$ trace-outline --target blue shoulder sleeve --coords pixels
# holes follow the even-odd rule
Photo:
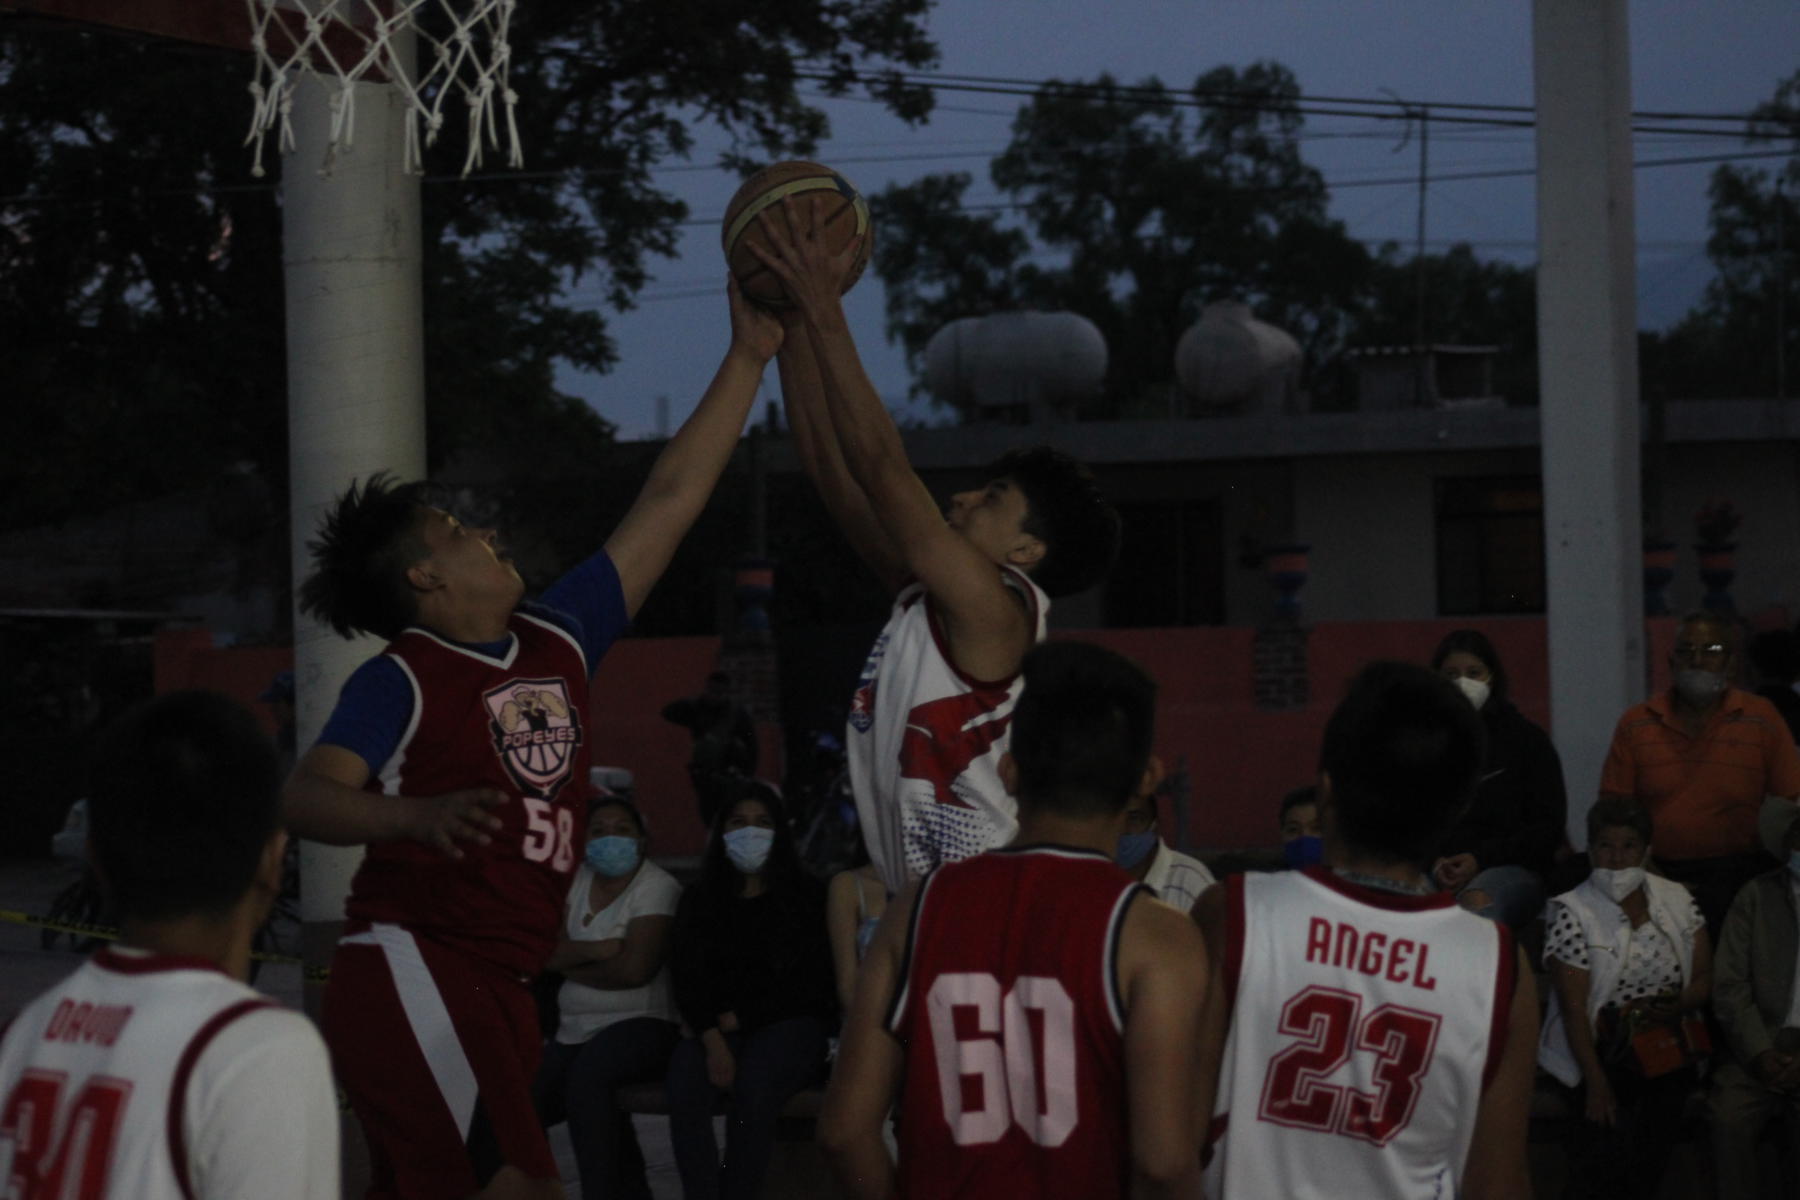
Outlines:
[[[541,614],[561,625],[575,636],[583,651],[590,674],[596,670],[602,657],[629,623],[621,584],[614,564],[603,548],[575,567],[549,587],[540,598],[541,607],[551,611]]]
[[[336,705],[317,741],[340,747],[360,756],[373,774],[379,772],[396,750],[413,715],[414,697],[412,687],[399,663],[383,653],[364,662],[345,682]]]

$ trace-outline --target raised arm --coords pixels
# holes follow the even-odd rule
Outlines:
[[[1025,610],[985,553],[946,524],[938,505],[911,466],[899,432],[864,370],[839,299],[840,285],[854,252],[832,256],[817,236],[811,205],[797,206],[789,199],[783,201],[779,215],[759,217],[772,250],[753,249],[781,279],[804,319],[821,376],[828,409],[849,474],[861,488],[877,521],[897,548],[907,572],[924,583],[935,604],[956,664],[965,671],[987,679],[1011,675],[1031,643],[1032,630]]]
[[[821,374],[803,316],[784,321],[785,337],[777,361],[788,421],[802,466],[851,546],[890,591],[897,591],[906,578],[907,568],[902,553],[875,514],[866,495],[850,473],[841,450]]]
[[[712,381],[692,415],[660,453],[636,499],[605,545],[617,570],[628,614],[635,614],[667,566],[678,545],[705,506],[741,434],[767,362],[780,347],[782,332],[779,321],[743,298],[734,279],[728,282],[732,327],[731,344]]]

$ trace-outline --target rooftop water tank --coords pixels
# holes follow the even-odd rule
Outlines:
[[[925,351],[927,387],[936,398],[961,410],[969,420],[1024,424],[1069,417],[1081,403],[1099,396],[1106,376],[1107,349],[1103,335],[1091,321],[1072,312],[1021,311],[958,319],[944,326],[931,339]]]
[[[1206,305],[1198,321],[1181,336],[1175,352],[1176,377],[1190,413],[1217,414],[1254,411],[1293,411],[1297,400],[1302,353],[1298,342],[1285,331],[1254,318],[1245,304],[1233,300]]]

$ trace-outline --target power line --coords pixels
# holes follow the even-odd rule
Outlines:
[[[1734,154],[1685,156],[1659,159],[1638,159],[1632,165],[1636,169],[1712,164],[1750,160],[1793,157],[1788,151],[1747,151]],[[1427,185],[1453,182],[1534,177],[1538,168],[1529,167],[1441,173],[1427,178]],[[1328,192],[1369,187],[1394,186],[1418,187],[1419,177],[1415,174],[1372,179],[1326,180],[1322,184]],[[988,204],[964,203],[958,206],[963,211],[1010,211],[1028,207],[1027,202],[1003,201]],[[681,227],[716,225],[723,217],[717,216],[693,218],[680,222]],[[1278,186],[1239,187],[1233,191],[1273,193],[1292,189]]]
[[[1305,115],[1340,115],[1382,120],[1411,120],[1422,108],[1431,110],[1433,121],[1535,128],[1536,108],[1528,105],[1334,96],[1300,93],[1291,99],[1249,95],[1239,91],[1183,90],[1116,83],[1103,84],[1049,79],[1030,79],[924,72],[885,77],[932,90],[1036,97],[1053,88],[1063,95],[1096,97],[1111,96],[1193,108],[1242,108],[1260,111],[1289,111]],[[1800,127],[1800,122],[1740,113],[1704,113],[1667,110],[1634,110],[1630,115],[1634,121],[1694,121],[1737,124],[1740,128],[1728,130],[1658,129],[1652,126],[1633,126],[1639,132],[1671,132],[1746,137],[1743,127],[1754,120]],[[830,72],[801,70],[794,77],[822,83],[842,83],[842,77]],[[1499,117],[1461,116],[1456,113],[1507,114]],[[876,77],[852,76],[852,82],[877,82]],[[1351,106],[1348,110],[1330,106]]]

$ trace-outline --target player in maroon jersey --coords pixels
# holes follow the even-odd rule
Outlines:
[[[1198,1145],[1194,1082],[1200,1001],[1208,973],[1204,944],[1188,916],[1157,901],[1112,861],[1126,807],[1145,769],[1151,745],[1155,687],[1140,669],[1110,651],[1080,642],[1054,642],[1029,653],[1003,774],[1018,800],[1020,832],[1012,845],[937,868],[890,903],[863,966],[818,1131],[841,1180],[856,1197],[1049,1197],[1198,1196]],[[880,1132],[898,1093],[899,1162],[890,1160]]]
[[[343,1084],[370,1139],[375,1175],[371,1196],[560,1197],[556,1168],[529,1098],[541,1042],[528,983],[553,948],[586,814],[589,680],[602,655],[642,603],[703,507],[733,449],[782,330],[777,320],[746,302],[731,284],[731,346],[696,410],[658,457],[642,490],[601,550],[530,603],[493,530],[465,527],[417,485],[394,487],[378,476],[341,497],[312,546],[316,570],[301,588],[302,605],[346,634],[359,629],[390,639],[387,649],[352,674],[319,740],[301,760],[286,790],[286,818],[294,832],[331,844],[369,846],[352,886],[326,1001],[325,1030]]]

